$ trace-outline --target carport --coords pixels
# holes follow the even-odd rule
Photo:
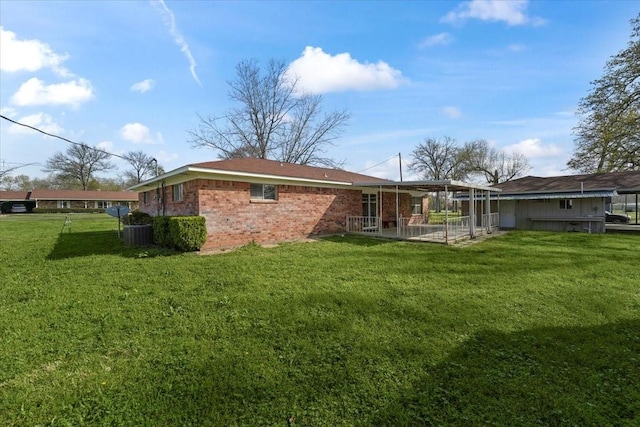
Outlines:
[[[395,227],[385,228],[382,220],[385,216],[383,209],[383,203],[378,203],[377,216],[347,216],[347,232],[351,233],[373,235],[404,240],[427,241],[449,244],[461,239],[469,238],[473,239],[479,234],[490,233],[497,228],[499,221],[498,212],[491,212],[491,203],[482,203],[484,211],[476,212],[476,200],[490,200],[492,194],[499,194],[502,190],[482,185],[453,180],[435,180],[433,181],[415,181],[399,182],[395,181],[368,183],[369,182],[353,183],[354,187],[377,189],[378,194],[394,192],[396,196],[395,221]],[[441,224],[429,224],[428,217],[420,216],[400,217],[399,196],[400,192],[410,192],[424,195],[430,193],[444,193],[445,200],[444,219]],[[469,203],[469,211],[467,216],[452,215],[449,210],[449,202],[459,195],[464,195],[474,203]]]

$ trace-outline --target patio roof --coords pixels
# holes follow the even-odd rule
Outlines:
[[[384,187],[392,189],[398,188],[398,190],[431,192],[444,190],[451,191],[463,191],[467,192],[471,189],[485,191],[489,191],[493,193],[498,193],[502,191],[500,188],[490,187],[486,185],[467,183],[461,181],[451,180],[426,180],[424,181],[394,181],[372,182],[354,182],[354,186],[363,187],[376,187],[374,188]]]

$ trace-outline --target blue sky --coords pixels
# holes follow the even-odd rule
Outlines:
[[[581,98],[587,94],[592,80],[601,77],[606,60],[627,46],[631,29],[629,21],[639,13],[637,1],[412,1],[408,2],[328,1],[71,1],[67,2],[0,0],[0,109],[3,115],[72,140],[98,146],[115,154],[141,150],[158,159],[167,171],[191,163],[218,159],[216,151],[190,148],[187,131],[197,128],[199,115],[222,115],[229,107],[227,81],[234,79],[236,63],[253,58],[264,64],[271,58],[286,60],[306,90],[323,95],[325,110],[348,110],[352,116],[344,133],[329,154],[344,161],[347,170],[398,180],[398,152],[406,165],[412,150],[426,138],[452,137],[461,142],[484,138],[497,148],[524,153],[531,161],[530,175],[546,176],[571,173],[565,165],[573,150],[572,128],[578,123],[574,113]],[[0,120],[0,159],[7,167],[23,163],[43,164],[53,153],[66,150],[69,144]],[[37,165],[18,170],[33,177],[45,175]],[[127,165],[116,159],[120,172]],[[405,164],[404,179],[412,178]]]

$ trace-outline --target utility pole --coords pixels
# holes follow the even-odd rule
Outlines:
[[[400,178],[400,182],[404,181],[403,180],[402,173],[402,166],[401,153],[398,154],[399,162],[399,166]]]

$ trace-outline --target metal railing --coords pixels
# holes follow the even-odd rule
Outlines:
[[[484,214],[482,216],[482,220],[481,227],[482,231],[487,230],[494,230],[498,228],[499,226],[499,215],[496,211],[496,213]]]
[[[457,238],[469,235],[470,231],[470,216],[460,216],[456,217],[448,218],[441,224],[417,223],[412,223],[410,218],[400,218],[400,226],[398,230],[398,236],[401,238],[410,238],[419,239],[421,238],[433,240],[442,240],[446,241],[453,240]]]
[[[378,234],[395,238],[417,240],[442,241],[448,243],[471,235],[471,220],[477,225],[478,216],[457,216],[449,217],[441,223],[427,223],[424,218],[404,217],[399,218],[397,228],[381,228],[383,223],[379,217],[357,216],[346,216],[346,232],[350,233],[371,234]],[[476,234],[482,234],[491,230],[497,230],[499,223],[499,213],[482,214],[481,221],[481,226],[476,225],[474,229]]]
[[[378,233],[380,230],[380,221],[379,217],[363,216],[347,216],[346,221],[346,232],[359,233]]]

